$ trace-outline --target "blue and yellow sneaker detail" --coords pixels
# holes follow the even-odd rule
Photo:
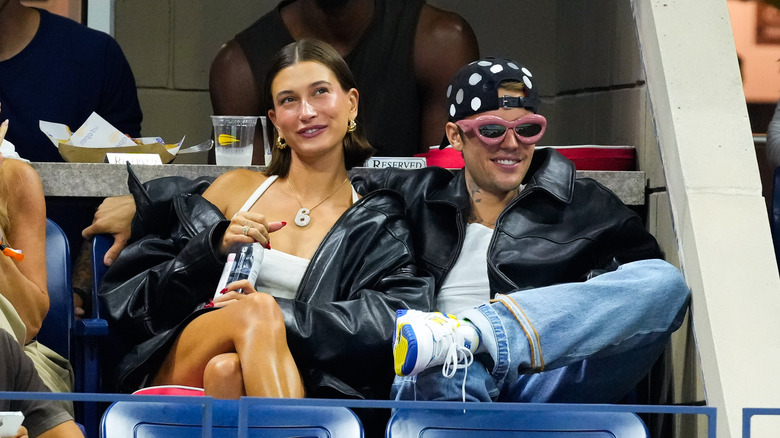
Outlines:
[[[455,352],[461,350],[476,351],[479,345],[479,334],[473,326],[457,319],[452,315],[435,312],[425,312],[403,309],[396,312],[396,327],[393,348],[395,373],[400,376],[413,376],[428,368],[443,364],[448,360],[458,361],[458,356]]]

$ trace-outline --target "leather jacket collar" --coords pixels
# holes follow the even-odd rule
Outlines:
[[[525,179],[526,189],[538,188],[547,192],[554,197],[567,204],[571,202],[573,194],[574,183],[576,176],[576,171],[573,162],[563,158],[553,149],[549,148],[535,149],[531,165]]]

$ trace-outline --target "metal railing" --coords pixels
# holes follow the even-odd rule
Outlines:
[[[250,405],[311,407],[336,406],[352,409],[409,409],[432,410],[491,411],[524,411],[533,412],[556,411],[587,412],[629,412],[639,414],[666,414],[703,415],[707,417],[707,438],[716,438],[717,408],[706,406],[586,404],[528,403],[496,403],[412,401],[356,400],[332,399],[282,399],[243,397],[238,401],[238,437],[248,437],[248,409]],[[203,438],[211,438],[214,419],[212,413],[215,401],[210,397],[113,394],[107,393],[44,393],[22,392],[0,392],[0,399],[9,400],[69,400],[75,403],[136,402],[175,403],[198,404],[202,407],[201,425]],[[749,415],[780,415],[780,409],[745,409],[746,433],[745,437],[749,437]],[[87,430],[87,436],[97,436],[97,431]]]

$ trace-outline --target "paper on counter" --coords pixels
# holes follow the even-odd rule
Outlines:
[[[96,113],[94,111],[75,132],[71,132],[70,128],[63,124],[39,120],[39,126],[41,130],[59,150],[62,157],[71,162],[103,162],[107,152],[126,153],[158,153],[164,163],[170,162],[175,156],[180,148],[184,138],[176,144],[166,144],[160,137],[145,137],[134,140],[120,131]]]
[[[39,125],[42,131],[58,146],[61,142],[80,147],[88,147],[97,148],[131,146],[136,146],[135,142],[96,113],[92,112],[85,122],[76,131],[69,135],[71,129],[67,126],[62,124],[50,122],[40,121]]]

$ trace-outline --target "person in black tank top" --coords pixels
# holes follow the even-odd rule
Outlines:
[[[441,141],[446,115],[440,100],[452,75],[462,65],[479,57],[476,38],[468,24],[458,15],[437,9],[419,0],[344,0],[329,8],[321,2],[311,0],[284,1],[225,45],[215,59],[210,73],[210,93],[215,114],[241,114],[256,115],[264,105],[262,91],[269,61],[281,47],[302,37],[318,38],[336,47],[347,62],[356,79],[362,95],[359,121],[378,156],[408,156],[422,152]],[[255,142],[257,165],[262,155],[262,134],[258,133]]]

